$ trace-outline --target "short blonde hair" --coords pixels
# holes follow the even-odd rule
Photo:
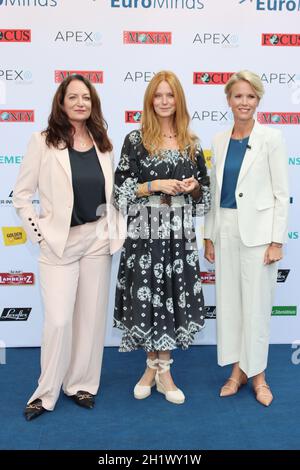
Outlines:
[[[235,84],[239,81],[244,81],[248,82],[255,92],[258,98],[261,99],[264,93],[264,87],[262,82],[259,76],[256,74],[248,70],[244,70],[237,72],[232,75],[226,84],[224,90],[227,97],[228,98],[230,98],[231,92],[231,90],[234,84]]]

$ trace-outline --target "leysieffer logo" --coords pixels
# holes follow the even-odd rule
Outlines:
[[[204,2],[199,0],[110,0],[111,7],[114,8],[135,9],[139,8],[150,9],[177,9],[196,10],[200,10],[204,8]]]
[[[1,6],[12,7],[57,7],[58,5],[59,0],[0,0],[0,8]]]

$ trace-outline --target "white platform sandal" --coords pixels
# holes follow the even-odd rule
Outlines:
[[[159,375],[163,373],[168,371],[170,369],[170,365],[173,363],[173,359],[168,360],[164,360],[158,359],[158,363],[160,368],[157,372],[155,379],[156,383],[157,391],[165,395],[166,400],[167,400],[172,403],[177,404],[183,404],[185,401],[185,396],[183,392],[179,389],[173,390],[166,390],[164,385],[162,383],[159,378]]]
[[[134,388],[134,397],[137,399],[144,399],[151,395],[151,389],[155,384],[155,380],[150,384],[152,385],[141,385],[137,383]],[[158,359],[152,360],[148,358],[147,357],[146,363],[149,368],[153,369],[158,370]]]

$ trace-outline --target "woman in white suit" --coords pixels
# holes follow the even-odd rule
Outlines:
[[[233,127],[215,136],[212,149],[215,162],[212,172],[212,208],[205,218],[205,258],[211,263],[215,262],[216,285],[218,363],[222,366],[233,363],[231,376],[221,389],[220,397],[236,394],[241,385],[246,383],[248,378],[253,377],[253,386],[256,398],[262,404],[268,407],[273,398],[270,388],[265,380],[265,371],[267,364],[269,337],[269,327],[273,296],[277,275],[277,263],[282,257],[282,246],[286,236],[289,201],[286,152],[280,131],[260,125],[253,117],[264,91],[260,77],[249,71],[242,71],[232,75],[225,87],[225,92],[234,117]]]
[[[39,268],[41,288],[45,311],[45,319],[41,353],[41,374],[37,388],[25,407],[25,418],[30,420],[39,416],[46,410],[53,410],[62,386],[65,394],[71,397],[77,404],[86,408],[93,408],[97,391],[99,386],[110,278],[111,254],[121,247],[124,239],[118,236],[116,211],[112,206],[113,172],[113,162],[112,145],[108,137],[99,98],[93,85],[81,75],[72,75],[65,79],[58,88],[54,97],[47,130],[33,134],[23,161],[14,192],[14,205],[31,240],[40,244]],[[40,214],[36,214],[31,201],[38,188],[40,201]]]

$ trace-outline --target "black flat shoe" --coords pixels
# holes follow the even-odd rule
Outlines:
[[[93,408],[95,404],[95,400],[94,395],[93,395],[86,391],[78,391],[76,394],[71,396],[71,397],[75,402],[77,404],[80,406],[91,409]]]
[[[36,418],[46,411],[43,407],[42,405],[42,401],[41,399],[37,399],[27,405],[24,411],[25,418],[28,422],[29,421]]]

